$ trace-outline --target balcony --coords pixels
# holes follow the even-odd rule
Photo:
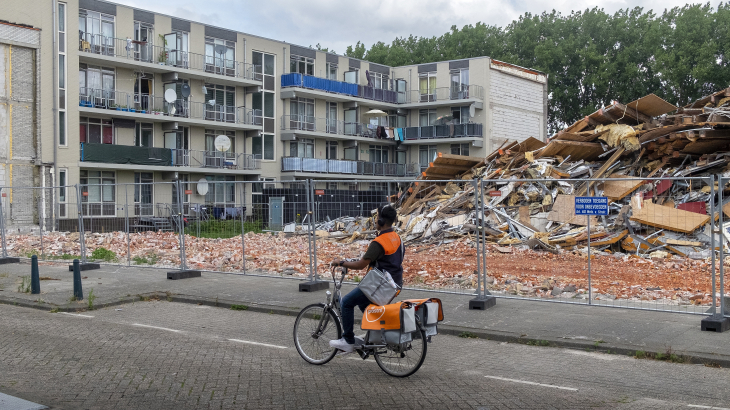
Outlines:
[[[87,53],[104,57],[120,58],[135,63],[145,63],[160,66],[158,71],[179,71],[175,69],[188,70],[238,79],[253,81],[260,85],[261,79],[261,66],[257,66],[223,58],[198,54],[166,47],[156,46],[152,43],[127,39],[109,37],[99,34],[83,33],[79,34],[79,45],[80,57]]]
[[[439,139],[457,140],[470,139],[478,139],[474,142],[479,142],[483,137],[483,124],[477,123],[469,123],[465,124],[441,125],[436,125],[417,127],[408,127],[404,128],[404,143],[417,141],[424,143]],[[482,145],[475,144],[477,147]]]
[[[406,164],[378,163],[361,161],[324,159],[293,157],[282,157],[282,172],[295,172],[365,176],[398,177],[416,176],[420,170],[418,164]]]
[[[365,138],[369,140],[378,139],[384,142],[389,141],[394,142],[394,139],[381,139],[376,136],[376,130],[368,128],[365,124],[327,119],[308,116],[294,115],[283,115],[281,118],[281,127],[282,131],[289,131],[288,134],[297,133],[304,136],[325,137],[352,140],[360,138]]]
[[[225,170],[255,170],[260,169],[260,159],[250,154],[225,153],[206,151],[160,148],[130,146],[122,145],[91,143],[81,143],[80,161],[86,163],[125,164],[146,166],[204,168],[208,170],[214,169]]]
[[[132,114],[142,121],[177,121],[181,119],[199,120],[242,125],[248,125],[255,129],[262,124],[261,111],[232,106],[214,105],[183,99],[179,99],[172,103],[168,103],[161,97],[148,94],[130,93],[121,91],[86,88],[80,87],[79,104],[82,112],[91,109],[113,110],[124,116]]]
[[[291,73],[281,75],[281,88],[296,87],[355,97],[380,102],[391,104],[397,104],[399,101],[399,93],[393,91],[343,82],[296,73]],[[406,93],[401,93],[402,100]]]

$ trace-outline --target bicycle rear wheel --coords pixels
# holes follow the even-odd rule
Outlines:
[[[427,343],[424,331],[419,330],[414,332],[412,341],[407,343],[390,345],[389,343],[385,349],[378,349],[374,354],[375,361],[384,372],[395,377],[406,377],[415,373],[421,366],[425,359],[427,351]]]
[[[296,348],[301,357],[308,362],[313,364],[320,365],[327,363],[336,355],[337,350],[329,346],[330,340],[339,340],[342,336],[342,331],[340,322],[332,310],[328,310],[325,315],[324,310],[325,305],[320,303],[307,306],[298,314],[294,326],[293,335]]]

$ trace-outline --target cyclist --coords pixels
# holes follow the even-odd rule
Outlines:
[[[349,269],[359,270],[374,267],[388,272],[397,285],[402,287],[402,276],[403,270],[402,265],[405,251],[400,236],[394,232],[393,225],[397,218],[397,211],[391,205],[384,205],[378,209],[376,228],[378,235],[370,244],[366,252],[359,261],[346,262],[337,258],[333,261],[332,265],[345,267]],[[353,352],[355,345],[354,328],[354,307],[358,306],[363,313],[371,302],[359,288],[355,288],[343,298],[341,303],[342,315],[343,335],[342,339],[330,341],[329,345],[346,353]]]

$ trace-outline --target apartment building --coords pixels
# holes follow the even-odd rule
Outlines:
[[[226,204],[258,194],[267,186],[287,187],[291,182],[310,178],[335,181],[317,186],[329,190],[382,189],[389,183],[418,176],[438,152],[482,157],[505,140],[546,139],[546,74],[483,57],[400,67],[389,67],[244,33],[99,0],[4,0],[0,16],[3,21],[27,25],[38,33],[39,111],[38,178],[49,186],[84,184],[76,199],[64,190],[55,191],[53,202],[83,203],[84,216],[118,217],[118,202],[135,203],[133,214],[153,214],[156,202],[177,202],[178,193],[152,183],[178,181],[186,183],[182,202]],[[77,216],[57,204],[50,212],[60,219]],[[266,181],[241,193],[234,181]],[[202,196],[194,188],[200,180],[211,181],[209,192]],[[120,184],[139,184],[120,192]],[[374,110],[383,111],[382,117],[367,115]]]

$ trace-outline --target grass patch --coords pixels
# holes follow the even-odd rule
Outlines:
[[[43,277],[39,277],[40,282],[41,281],[56,280],[60,280],[62,279],[58,279],[45,276],[41,276]]]
[[[536,346],[550,346],[550,342],[546,340],[532,340],[527,342],[527,345]]]
[[[466,331],[459,333],[458,337],[462,338],[475,339],[479,337],[473,333]]]
[[[651,359],[655,360],[666,361],[674,363],[685,363],[689,360],[685,357],[674,353],[670,346],[665,353],[659,352],[655,353],[640,351],[636,351],[634,355],[635,359]]]
[[[242,229],[241,220],[215,220],[211,220],[191,223],[185,230],[185,234],[197,237],[215,239],[219,238],[223,239],[230,238],[241,235]],[[247,221],[243,223],[243,228],[245,233],[253,232],[254,233],[263,233],[263,222],[259,220],[257,221]]]
[[[103,247],[99,247],[94,250],[91,255],[91,258],[95,260],[100,260],[108,262],[112,262],[118,260],[116,253]]]
[[[0,278],[7,278],[9,277],[9,273],[7,272],[3,272],[1,273],[0,274]]]
[[[63,253],[65,254],[57,255],[53,255],[45,254],[44,257],[45,260],[66,260],[81,259],[80,255],[69,254]],[[32,256],[38,254],[35,252],[26,252],[25,255],[26,258],[30,258]]]
[[[94,310],[94,304],[93,306],[94,301],[97,297],[95,296],[93,292],[93,288],[91,288],[89,293],[87,297],[88,306],[88,310]]]
[[[57,313],[61,310],[57,307],[52,309],[51,308],[50,313]]]
[[[362,278],[359,276],[354,276],[353,279],[354,282],[357,283],[361,282]]]
[[[322,316],[319,314],[314,314],[313,317],[314,320],[318,320],[321,319]]]
[[[132,260],[135,264],[140,265],[144,264],[151,265],[155,265],[158,261],[160,256],[153,252],[149,252],[143,256],[136,256],[132,258]]]
[[[31,279],[29,275],[27,275],[21,277],[21,282],[18,286],[17,291],[19,293],[30,293],[31,289]]]
[[[242,305],[232,304],[230,308],[231,310],[242,311],[248,310],[248,306],[244,305]]]

